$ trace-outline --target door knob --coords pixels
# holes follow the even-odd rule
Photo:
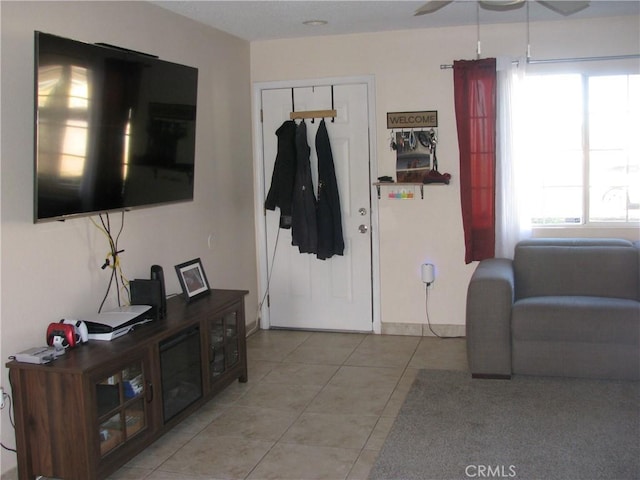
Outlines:
[[[367,233],[368,230],[368,226],[363,224],[361,224],[358,228],[359,232],[363,234]]]

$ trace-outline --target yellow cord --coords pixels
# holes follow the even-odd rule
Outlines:
[[[121,280],[122,285],[119,290],[125,298],[129,299],[129,294],[128,287],[130,283],[128,279],[124,276],[121,265],[120,258],[117,252],[109,251],[105,257],[105,264],[103,265],[103,269],[108,267],[114,270],[116,270]],[[97,229],[106,237],[109,244],[112,244],[113,239],[112,238],[104,227],[98,224],[93,217],[89,217],[90,220]],[[112,257],[112,261],[108,260]]]
[[[104,234],[108,241],[110,241],[110,238],[106,230],[101,226],[97,224],[93,218],[94,217],[89,217],[89,218],[94,225],[98,230]]]

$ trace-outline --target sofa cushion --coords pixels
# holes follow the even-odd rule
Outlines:
[[[551,297],[547,296],[523,299],[515,302],[512,311],[512,336],[514,343],[520,341],[599,343],[613,343],[640,346],[640,303],[634,300],[580,296],[565,296]]]
[[[640,357],[638,347],[629,345],[597,343],[581,343],[577,342],[561,343],[551,341],[543,342],[530,342],[523,341],[513,344],[512,369],[513,374],[552,376],[631,380],[636,381],[640,380]]]
[[[520,242],[516,248],[514,258],[515,298],[520,299],[531,297],[559,295],[608,297],[639,300],[640,280],[638,250],[630,241],[619,239],[533,239]]]

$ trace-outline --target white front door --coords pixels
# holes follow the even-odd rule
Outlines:
[[[333,86],[333,108],[338,111],[336,119],[325,118],[332,150],[341,205],[343,233],[345,245],[344,255],[321,260],[312,254],[301,254],[296,246],[291,246],[291,230],[279,228],[280,209],[265,212],[267,268],[269,277],[267,306],[270,327],[348,331],[373,331],[372,300],[371,197],[368,85],[364,83]],[[332,108],[331,86],[301,86],[293,88],[262,89],[261,93],[262,115],[263,167],[265,194],[269,189],[277,152],[276,130],[288,119],[291,111],[327,110]],[[315,146],[316,133],[321,119],[305,120],[307,128],[307,140],[311,150],[310,161],[314,188],[317,198],[317,158]]]

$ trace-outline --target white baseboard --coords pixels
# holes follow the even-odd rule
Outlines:
[[[385,335],[427,336],[433,336],[452,337],[465,336],[466,330],[465,325],[441,324],[432,324],[430,329],[428,324],[394,323],[384,323],[383,321],[381,328],[381,333]]]
[[[14,467],[6,472],[2,473],[0,477],[1,480],[16,480],[20,477],[18,477],[17,467]]]
[[[259,322],[257,320],[246,324],[246,335],[247,337],[259,330],[260,328]]]

